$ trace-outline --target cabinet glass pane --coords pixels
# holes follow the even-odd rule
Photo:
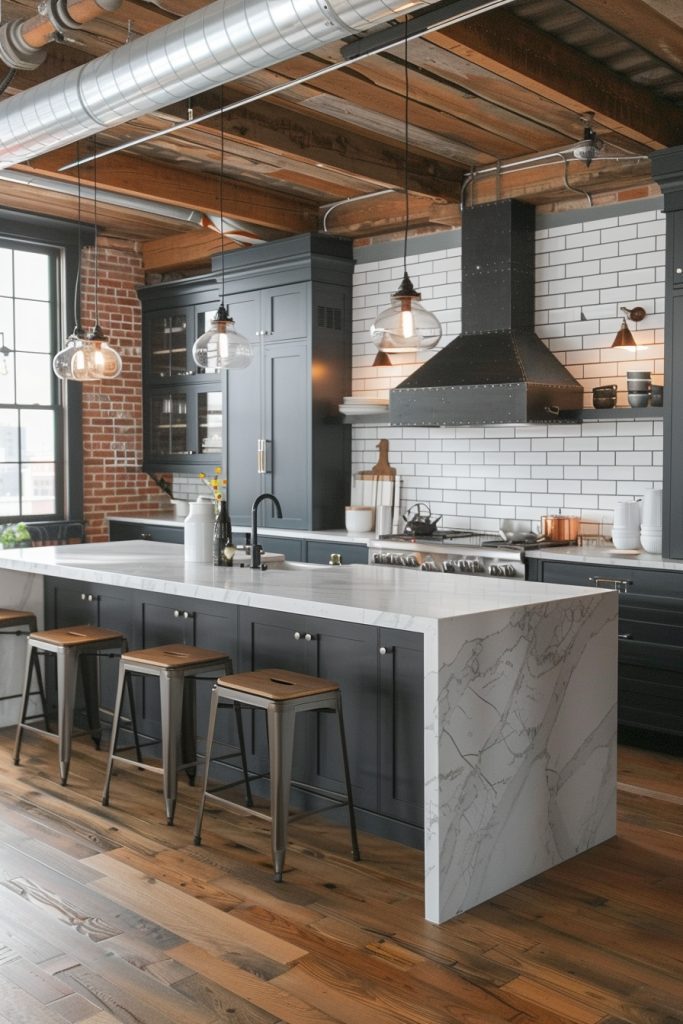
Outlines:
[[[202,311],[197,314],[197,337],[201,336],[212,327],[212,322],[216,316],[217,310]],[[194,360],[191,364],[194,368],[196,373],[201,374],[205,374],[209,376],[215,375],[221,371],[214,369],[210,369],[194,366]]]
[[[152,396],[150,411],[150,443],[151,453],[156,456],[187,453],[188,447],[187,424],[187,396],[185,392],[172,392]]]
[[[149,334],[149,348],[150,368],[153,375],[160,376],[169,376],[184,373],[187,367],[187,335],[188,327],[187,316],[183,313],[164,315],[160,314],[151,318]]]
[[[219,391],[201,392],[197,397],[198,401],[197,415],[198,422],[199,451],[203,454],[215,453],[220,454],[222,450],[223,418],[223,412],[222,393]]]

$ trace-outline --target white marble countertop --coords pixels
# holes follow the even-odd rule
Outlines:
[[[608,544],[601,545],[572,546],[551,548],[542,548],[526,552],[526,559],[558,560],[579,563],[619,566],[635,566],[640,568],[677,571],[683,571],[683,560],[666,559],[660,554],[652,554],[640,549],[631,555]]]
[[[259,526],[258,532],[259,536],[275,536],[298,539],[354,543],[367,545],[370,540],[375,540],[375,531],[360,533],[352,532],[342,529],[312,531],[293,530]],[[184,528],[184,518],[170,513],[158,513],[153,515],[141,514],[136,515],[112,514],[107,517],[108,521],[114,521],[147,525],[173,526],[180,528]],[[239,536],[249,531],[249,527],[243,526],[233,526],[233,532]]]
[[[105,543],[17,549],[0,552],[0,567],[44,575],[142,589],[171,595],[299,613],[422,632],[452,619],[495,611],[519,609],[548,602],[561,601],[596,593],[593,589],[524,582],[488,577],[479,578],[412,572],[398,572],[392,567],[357,565],[333,567],[288,562],[282,567],[259,572],[246,568],[227,568],[184,562],[183,549],[175,544],[137,540]]]

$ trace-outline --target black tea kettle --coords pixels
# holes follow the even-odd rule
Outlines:
[[[405,534],[416,536],[429,536],[433,535],[442,516],[432,519],[430,507],[423,503],[416,503],[409,508],[403,518],[406,525],[404,529]]]

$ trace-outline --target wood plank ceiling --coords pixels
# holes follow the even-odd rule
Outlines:
[[[653,193],[648,152],[683,143],[683,4],[675,0],[514,0],[508,5],[428,33],[408,42],[408,180],[410,232],[436,231],[459,225],[461,195],[470,203],[515,195],[543,208],[603,202]],[[401,39],[396,47],[300,84],[287,85],[344,59],[346,39],[227,84],[221,94],[228,104],[286,84],[285,91],[235,107],[224,115],[223,213],[231,222],[225,246],[314,230],[366,239],[401,233],[405,216],[405,71]],[[97,160],[98,225],[102,231],[143,240],[146,268],[159,271],[207,265],[221,240],[207,218],[220,214],[221,120],[216,116]],[[45,63],[35,71],[18,71],[3,95],[9,97],[207,5],[197,0],[123,0],[120,7],[48,46]],[[77,197],[58,191],[78,173],[62,169],[77,156],[71,145],[42,156],[0,178],[0,205],[76,219]],[[187,121],[185,102],[101,132],[96,139],[99,152]],[[586,111],[594,111],[593,127],[604,145],[589,167],[572,152],[584,133]],[[35,16],[37,0],[3,0],[2,22]],[[220,107],[221,90],[191,98],[194,117]],[[90,162],[79,171],[84,187],[93,176]],[[79,144],[80,156],[93,151],[92,139]],[[140,206],[138,200],[167,204],[170,208]],[[561,154],[525,164],[530,155]]]

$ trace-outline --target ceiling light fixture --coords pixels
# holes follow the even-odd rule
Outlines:
[[[587,167],[590,167],[592,161],[603,147],[604,143],[602,139],[597,135],[593,127],[593,120],[595,115],[593,111],[586,111],[581,117],[584,127],[583,137],[573,149],[573,156],[577,159],[583,161]]]
[[[389,364],[388,355],[393,352],[417,352],[434,347],[441,337],[441,326],[437,317],[420,304],[421,293],[416,290],[407,272],[407,250],[409,223],[409,191],[408,182],[409,160],[409,89],[408,66],[408,18],[404,23],[404,201],[405,205],[404,218],[403,263],[404,275],[398,290],[392,294],[390,306],[380,312],[370,328],[370,335],[379,351],[373,366]]]
[[[64,346],[53,358],[53,371],[60,379],[87,382],[112,379],[118,377],[123,369],[120,356],[109,344],[99,323],[98,306],[99,277],[97,221],[97,197],[96,162],[93,177],[93,194],[95,230],[94,251],[95,325],[86,335],[80,326],[79,305],[82,249],[81,228],[82,221],[81,206],[80,172],[77,177],[78,213],[78,266],[74,294],[74,317],[75,325]],[[94,144],[96,149],[97,142],[95,137]]]
[[[247,339],[238,333],[225,305],[224,229],[225,225],[223,194],[225,154],[224,114],[221,109],[220,120],[221,150],[220,155],[220,189],[219,193],[222,285],[222,296],[220,305],[207,330],[194,342],[192,353],[193,359],[199,367],[212,371],[246,368],[252,361],[254,355],[252,346]],[[221,89],[221,106],[223,106],[223,89]]]

